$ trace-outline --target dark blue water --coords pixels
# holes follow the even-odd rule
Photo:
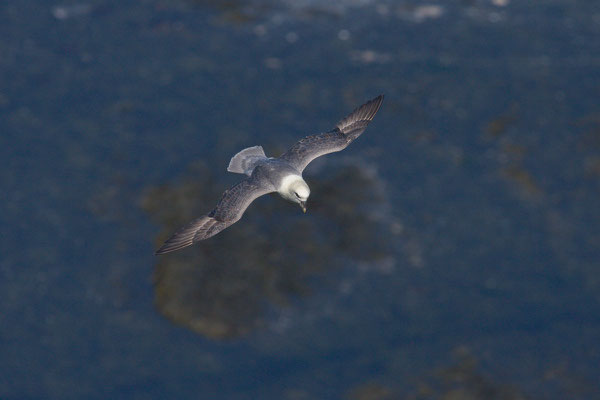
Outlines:
[[[33,0],[0,4],[0,228],[0,399],[53,398],[359,399],[417,398],[600,399],[600,206],[600,9],[591,1],[512,2],[500,0],[438,3],[367,1],[323,2],[101,1],[52,3]],[[262,144],[268,155],[278,155],[300,137],[328,129],[353,108],[381,92],[387,96],[382,108],[363,136],[345,151],[315,162],[305,173],[312,192],[307,215],[275,196],[258,199],[241,222],[201,245],[174,255],[155,257],[152,251],[182,223],[211,209],[225,188],[240,179],[225,170],[231,156],[244,147]]]

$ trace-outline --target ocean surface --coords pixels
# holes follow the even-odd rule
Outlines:
[[[345,399],[350,400],[433,399],[600,399],[600,9],[594,1],[471,0],[436,2],[376,0],[254,0],[102,0],[53,2],[31,0],[0,2],[0,399]],[[318,159],[304,172],[311,191],[307,214],[274,194],[255,200],[242,220],[217,236],[181,252],[158,257],[152,253],[176,228],[212,209],[223,191],[243,177],[225,172],[231,156],[247,146],[262,145],[269,156],[278,156],[299,138],[327,130],[358,105],[379,94],[386,94],[383,106],[364,134],[344,151]]]

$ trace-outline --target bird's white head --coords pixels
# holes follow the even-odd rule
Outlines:
[[[310,190],[307,184],[300,175],[288,175],[282,179],[280,186],[278,190],[279,194],[284,198],[292,202],[299,204],[303,211],[306,212],[306,202],[310,194]]]

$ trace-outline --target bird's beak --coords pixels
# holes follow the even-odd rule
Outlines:
[[[305,201],[301,201],[299,202],[301,209],[302,207],[302,209],[305,214],[307,209],[306,207],[306,203]]]

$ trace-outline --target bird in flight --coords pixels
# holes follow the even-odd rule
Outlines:
[[[211,212],[187,224],[171,236],[154,254],[158,255],[176,251],[213,236],[238,221],[251,203],[258,197],[273,192],[278,192],[283,198],[299,205],[306,213],[306,203],[310,193],[310,189],[302,177],[302,172],[311,161],[318,157],[329,153],[341,151],[362,134],[381,106],[384,96],[380,95],[357,108],[347,116],[338,122],[334,129],[328,132],[304,137],[278,158],[267,157],[261,146],[248,147],[232,157],[227,170],[233,173],[246,174],[247,178],[225,191],[217,205]]]

